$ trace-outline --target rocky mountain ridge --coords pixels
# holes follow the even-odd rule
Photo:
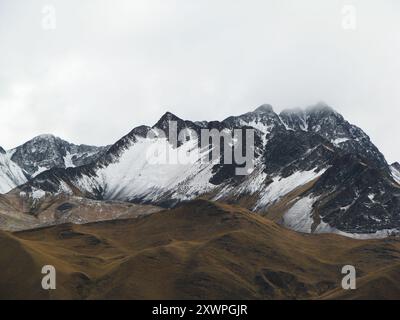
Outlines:
[[[81,166],[93,162],[103,155],[107,151],[108,147],[99,147],[83,145],[76,145],[49,134],[45,134],[36,137],[13,149],[7,151],[0,147],[0,193],[5,193],[43,172],[53,168],[65,168]]]
[[[238,204],[275,220],[297,231],[323,233],[327,232],[340,233],[356,237],[382,237],[400,230],[400,186],[396,166],[389,166],[382,154],[363,130],[345,120],[343,116],[325,104],[321,103],[303,110],[299,109],[285,110],[278,114],[268,104],[242,115],[230,117],[222,121],[206,121],[196,122],[181,119],[169,112],[165,113],[155,125],[137,127],[106,150],[101,148],[98,158],[76,167],[67,168],[56,166],[39,174],[12,192],[33,204],[31,213],[35,214],[44,198],[62,194],[85,197],[97,200],[124,201],[168,207],[202,196],[212,200]],[[254,151],[254,169],[247,176],[237,176],[234,171],[240,164],[223,164],[223,149],[220,163],[202,161],[211,151],[202,149],[198,138],[202,129],[212,129],[232,133],[234,129],[242,129],[255,128]],[[175,138],[168,135],[171,121],[175,121],[178,130],[189,129],[197,133],[197,138],[190,136],[184,141],[176,143]],[[176,152],[184,154],[191,160],[187,163],[165,163],[163,156]],[[161,129],[167,134],[162,137],[154,133]]]

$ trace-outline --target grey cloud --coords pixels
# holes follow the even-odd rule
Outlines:
[[[294,1],[161,0],[77,1],[42,1],[2,0],[0,6],[0,145],[9,148],[19,144],[39,133],[50,132],[72,141],[90,144],[110,144],[139,124],[154,124],[167,109],[186,119],[222,119],[229,115],[243,113],[263,103],[271,103],[277,111],[289,107],[306,106],[320,100],[326,101],[351,121],[365,130],[390,161],[400,160],[400,152],[397,141],[400,95],[398,76],[400,69],[400,39],[397,34],[400,27],[400,4],[396,0],[372,1],[320,1],[316,0]],[[348,4],[354,5],[357,11],[357,29],[345,31],[342,26],[342,7]],[[43,30],[41,23],[43,18],[42,8],[51,4],[56,10],[56,30]]]

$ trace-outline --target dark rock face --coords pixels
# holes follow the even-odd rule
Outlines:
[[[235,116],[229,117],[222,122],[229,128],[239,128],[245,126],[249,126],[259,130],[266,134],[269,134],[274,131],[279,130],[285,130],[284,124],[279,117],[279,115],[275,113],[270,105],[264,105],[259,107],[252,112],[247,113],[239,116]]]
[[[0,154],[5,154],[6,153],[4,149],[0,146]]]
[[[329,107],[323,104],[319,104],[304,110],[291,110],[283,111],[280,115],[283,122],[291,129],[295,131],[310,131],[318,134],[335,145],[346,152],[356,154],[362,155],[365,160],[369,162],[374,166],[387,170],[388,165],[383,155],[370,140],[370,138],[358,127],[349,123],[339,114]]]
[[[12,155],[11,160],[17,164],[31,176],[36,175],[41,172],[53,168],[63,168],[75,166],[81,166],[97,160],[100,156],[106,152],[107,147],[98,147],[83,145],[74,145],[52,135],[41,135],[12,150],[13,154]]]
[[[146,126],[140,126],[135,128],[128,134],[123,137],[114,144],[106,149],[108,150],[103,154],[99,154],[99,158],[101,165],[106,165],[112,162],[122,154],[131,144],[136,142],[138,137],[145,138],[151,129],[150,127]]]
[[[144,139],[156,129],[162,130],[172,145],[174,137],[169,136],[170,121],[176,121],[178,132],[184,129],[194,130],[200,138],[201,129],[233,130],[251,128],[255,129],[255,172],[259,175],[267,175],[255,188],[260,192],[256,196],[262,198],[265,186],[272,182],[273,178],[288,178],[296,173],[313,172],[321,173],[316,182],[299,197],[311,196],[318,200],[312,205],[321,221],[338,230],[354,233],[371,233],[385,229],[400,229],[400,183],[395,180],[393,170],[400,172],[400,164],[388,165],[384,157],[361,129],[349,123],[339,114],[327,105],[321,103],[305,110],[295,109],[282,111],[279,115],[275,113],[270,105],[264,105],[251,112],[242,115],[230,117],[222,121],[208,121],[195,122],[183,120],[168,112],[152,127],[142,126],[135,128],[108,149],[83,146],[72,146],[51,137],[45,139],[46,143],[39,141],[30,142],[14,154],[15,159],[32,172],[40,165],[52,165],[53,169],[40,174],[20,188],[27,193],[34,189],[41,189],[48,192],[58,192],[66,185],[77,194],[96,199],[103,199],[107,183],[99,183],[97,172],[99,168],[105,168],[112,163],[118,163],[122,154],[140,139]],[[258,175],[242,176],[235,175],[236,164],[221,164],[212,165],[212,174],[208,181],[212,185],[228,190],[236,202],[247,193],[240,186],[258,181]],[[171,197],[171,191],[165,191],[154,204],[163,205],[175,205],[179,200]],[[65,157],[67,152],[82,155],[71,159],[77,167],[65,169]],[[128,200],[137,202],[150,203],[145,194],[132,194]],[[191,195],[202,196],[201,189],[192,191]],[[224,151],[221,147],[221,158]],[[179,143],[173,147],[180,147]]]
[[[265,172],[272,174],[284,172],[282,176],[286,177],[292,174],[296,171],[307,171],[316,168],[324,168],[332,158],[335,152],[339,152],[331,143],[320,136],[316,134],[302,131],[297,132],[293,131],[285,131],[276,135],[275,135],[268,141],[264,156],[264,160],[266,165]]]
[[[358,156],[347,154],[334,160],[332,165],[318,181],[310,192],[320,196],[316,204],[318,211],[324,222],[328,223],[343,231],[354,233],[370,233],[375,232],[379,229],[392,229],[400,227],[400,188],[394,184],[393,178],[384,170],[377,169],[369,166]]]
[[[289,129],[291,129],[295,131],[308,131],[308,125],[307,121],[308,119],[307,112],[301,109],[289,109],[282,111],[279,115],[282,121],[287,127]]]
[[[62,185],[73,187],[76,195],[85,197],[90,199],[103,200],[102,195],[104,190],[99,186],[94,186],[92,190],[87,190],[84,188],[76,188],[76,182],[83,177],[89,179],[92,177],[96,177],[96,167],[93,163],[78,167],[64,169],[56,167],[39,174],[34,178],[30,180],[25,184],[19,187],[20,190],[29,193],[34,189],[39,189],[49,193],[55,194],[63,191]]]
[[[168,140],[175,148],[181,146],[183,142],[181,140],[185,138],[185,135],[190,135],[192,132],[196,134],[199,139],[201,136],[201,131],[202,127],[191,121],[183,120],[178,117],[170,112],[166,112],[160,119],[152,128],[156,134],[161,134],[165,136]],[[175,123],[176,127],[170,128],[173,122]],[[180,133],[183,136],[179,137]],[[202,125],[206,125],[203,122]],[[173,136],[170,136],[172,132]]]

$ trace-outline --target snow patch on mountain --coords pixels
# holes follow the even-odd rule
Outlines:
[[[397,236],[400,234],[400,230],[396,229],[385,229],[379,230],[373,233],[353,233],[345,232],[341,231],[336,228],[332,227],[329,224],[322,222],[321,223],[315,230],[314,233],[322,234],[325,233],[331,233],[336,234],[350,238],[363,240],[374,239],[381,239],[386,238],[389,236]]]
[[[255,208],[256,210],[270,205],[297,188],[317,178],[323,174],[327,169],[320,170],[318,173],[315,169],[307,171],[298,171],[293,174],[289,176],[284,178],[280,176],[274,177],[272,182],[263,190],[263,194],[257,203]]]
[[[31,194],[32,199],[36,200],[40,200],[41,198],[45,197],[46,193],[45,191],[39,189],[35,189]]]
[[[338,138],[331,141],[335,146],[341,146],[339,145],[345,142],[351,140],[348,138]]]
[[[0,153],[0,193],[6,193],[14,188],[27,182],[27,179],[22,169],[15,163],[11,159],[12,154],[8,153]]]
[[[237,189],[237,194],[243,193],[247,193],[254,194],[259,191],[266,185],[266,181],[268,176],[264,171],[263,173],[263,166],[262,166],[258,169],[254,170],[247,178]]]
[[[310,195],[305,197],[298,199],[292,207],[284,214],[283,219],[283,224],[287,227],[298,232],[311,233],[312,229],[312,226],[314,222],[312,215],[312,211],[313,205],[317,199]]]
[[[298,198],[293,201],[295,201],[293,205],[283,216],[283,225],[297,232],[322,234],[325,233],[332,233],[355,239],[378,239],[385,238],[392,235],[400,235],[400,230],[396,229],[384,229],[371,233],[354,233],[344,232],[337,229],[320,219],[319,225],[312,231],[312,227],[314,223],[313,212],[313,207],[318,198],[311,195],[302,198]]]
[[[37,171],[34,172],[31,176],[32,178],[35,177],[45,171],[49,169],[46,167],[38,166]]]
[[[65,168],[75,167],[74,163],[73,163],[72,159],[74,155],[67,151],[67,152],[66,156],[63,157],[64,161]]]
[[[123,153],[118,160],[98,170],[96,179],[99,185],[104,189],[104,199],[132,200],[136,198],[148,199],[154,201],[168,191],[171,193],[173,198],[184,199],[190,199],[196,194],[200,194],[206,192],[213,187],[209,182],[212,175],[210,163],[204,162],[200,160],[211,151],[200,151],[197,140],[191,140],[176,149],[170,144],[166,138],[150,139],[138,138],[137,141],[130,146]],[[85,185],[87,191],[89,181],[84,182],[80,180],[80,185]],[[93,185],[89,185],[89,188],[93,189]]]
[[[270,124],[271,125],[268,125],[264,123],[259,119],[255,119],[253,120],[248,122],[241,120],[242,125],[245,126],[250,126],[260,131],[265,134],[269,134],[273,128],[274,126]]]
[[[400,169],[398,169],[396,165],[392,165],[390,168],[392,175],[392,176],[395,180],[396,182],[400,184]]]

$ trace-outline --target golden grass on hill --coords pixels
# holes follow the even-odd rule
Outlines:
[[[0,265],[2,272],[0,276],[0,299],[179,299],[355,299],[359,298],[376,299],[400,299],[399,279],[400,243],[397,239],[375,240],[356,240],[334,235],[322,235],[302,234],[288,230],[265,218],[238,207],[201,200],[197,200],[172,209],[133,219],[118,220],[79,225],[70,224],[14,233],[0,233]],[[346,291],[341,288],[341,268],[348,264],[356,266],[358,290]],[[45,291],[40,286],[42,265],[54,265],[57,270],[57,290]]]

